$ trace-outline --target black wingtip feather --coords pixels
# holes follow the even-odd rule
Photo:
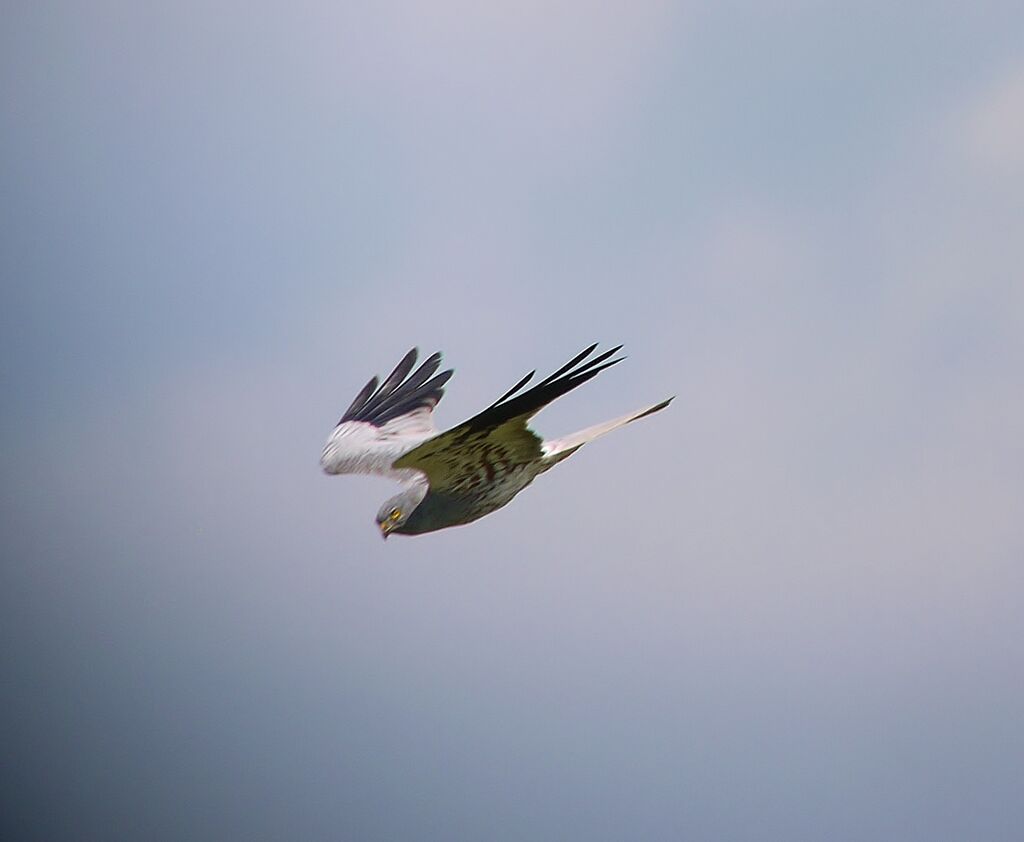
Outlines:
[[[524,377],[491,405],[492,407],[496,406],[518,392],[530,381],[537,371],[533,370]]]
[[[540,386],[548,384],[572,369],[587,357],[597,348],[599,343],[593,343],[539,384]]]
[[[619,345],[590,359],[586,359],[598,348],[595,343],[577,355],[551,375],[522,394],[517,394],[532,376],[533,372],[518,383],[489,408],[466,423],[476,429],[500,424],[511,418],[524,415],[531,416],[549,403],[592,378],[605,369],[622,361],[625,357],[607,360],[623,347]]]
[[[339,422],[360,421],[378,426],[421,408],[435,406],[443,396],[443,386],[455,371],[448,370],[430,379],[440,364],[442,358],[439,352],[432,354],[414,373],[410,374],[418,357],[418,349],[413,348],[403,358],[384,382],[378,387],[378,380],[375,376],[359,394]]]
[[[379,406],[393,394],[407,377],[415,364],[418,357],[418,350],[415,346],[407,353],[372,396],[364,408],[364,413],[372,413],[375,408]]]
[[[339,424],[351,417],[353,413],[366,403],[372,394],[376,391],[378,384],[378,379],[375,375],[358,394],[343,414],[339,422]]]

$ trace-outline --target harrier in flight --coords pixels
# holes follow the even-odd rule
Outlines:
[[[610,359],[622,346],[594,355],[595,343],[545,379],[523,392],[535,372],[528,374],[486,410],[442,434],[434,426],[433,411],[453,370],[434,375],[441,363],[441,353],[433,354],[411,375],[419,352],[412,348],[381,385],[375,376],[358,394],[328,438],[321,457],[321,466],[327,474],[363,473],[391,477],[406,486],[402,492],[385,502],[375,518],[384,538],[391,533],[414,535],[470,523],[506,505],[538,476],[595,438],[666,407],[673,398],[561,438],[545,441],[527,427],[529,420],[548,404],[623,359]]]

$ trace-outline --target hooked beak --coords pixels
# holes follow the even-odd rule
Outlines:
[[[382,538],[386,540],[390,531],[386,523],[378,523],[380,529]]]

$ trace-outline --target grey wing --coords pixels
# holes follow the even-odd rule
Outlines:
[[[530,418],[546,405],[620,360],[607,361],[621,346],[612,349],[587,360],[596,348],[596,344],[586,349],[539,384],[520,394],[535,372],[527,375],[487,409],[462,424],[419,445],[395,461],[396,469],[414,469],[427,474],[432,492],[464,493],[540,465],[544,455],[542,439],[527,427]]]
[[[438,434],[433,419],[433,410],[443,395],[443,387],[453,372],[449,370],[433,376],[442,361],[439,352],[432,355],[411,375],[419,353],[413,348],[379,387],[377,377],[373,377],[361,391],[343,415],[327,440],[320,459],[323,470],[329,474],[359,473],[380,475],[400,480],[408,480],[422,475],[416,470],[393,468],[394,462],[405,453]]]

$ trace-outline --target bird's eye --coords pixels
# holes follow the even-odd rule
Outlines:
[[[401,516],[401,511],[396,508],[391,511],[389,516],[392,521],[399,519]]]

